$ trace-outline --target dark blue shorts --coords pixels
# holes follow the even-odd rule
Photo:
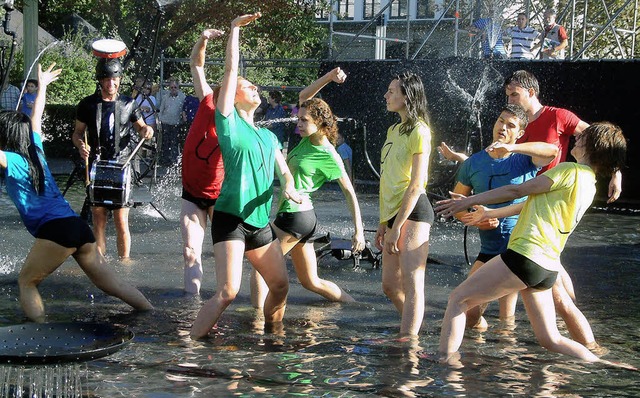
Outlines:
[[[426,194],[421,194],[414,208],[407,218],[409,220],[419,222],[425,222],[432,225],[435,219],[435,216],[433,208]],[[388,228],[392,228],[396,218],[396,215],[387,222]]]
[[[526,286],[539,290],[547,290],[553,286],[557,278],[558,272],[554,271],[550,271],[524,256],[512,250],[508,249],[505,253],[501,254],[501,258],[507,266]]]
[[[219,211],[214,211],[212,220],[211,231],[214,245],[219,242],[235,240],[239,240],[245,243],[245,251],[256,249],[271,243],[276,238],[270,226],[270,225],[260,228],[252,226],[246,223],[239,217]]]
[[[48,240],[67,248],[74,248],[78,249],[88,243],[92,243],[96,242],[93,232],[86,222],[77,216],[55,219],[47,222],[40,227],[36,233],[35,238]]]
[[[307,242],[315,233],[317,225],[317,219],[314,209],[305,211],[289,213],[284,212],[282,213],[278,213],[274,221],[274,225],[285,232],[293,236],[301,242]]]
[[[211,199],[199,198],[192,195],[183,188],[182,191],[181,198],[196,205],[199,209],[204,210],[208,210],[209,207],[213,207],[215,204],[217,199]]]

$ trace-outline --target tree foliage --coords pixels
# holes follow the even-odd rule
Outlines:
[[[54,60],[65,69],[65,80],[75,80],[66,87],[66,101],[73,104],[92,91],[95,86],[93,78],[94,58],[83,43],[83,36],[89,42],[96,38],[114,38],[124,41],[130,51],[127,61],[127,82],[136,74],[148,75],[153,79],[159,76],[158,60],[160,53],[169,58],[188,58],[194,43],[204,29],[215,28],[228,31],[230,21],[238,15],[259,11],[263,13],[263,17],[242,32],[241,52],[244,58],[258,58],[317,59],[324,53],[326,31],[315,22],[315,12],[312,7],[299,7],[296,0],[235,0],[231,2],[221,0],[39,0],[39,23],[45,29],[64,39],[65,44],[54,47],[45,54],[43,61]],[[248,70],[249,77],[261,85],[305,85],[317,76],[317,70],[271,67]],[[164,76],[175,74],[184,81],[190,80],[188,65],[167,64]],[[219,58],[224,56],[225,38],[209,43],[208,57]],[[75,25],[69,26],[70,17],[73,13],[80,17],[96,28],[94,32],[78,24],[79,18],[73,19]],[[211,77],[215,82],[219,77],[221,68],[210,68]],[[75,56],[69,56],[67,48],[69,44],[78,45]],[[64,96],[51,93],[54,101],[65,101]],[[19,9],[23,2],[17,1],[16,5]]]

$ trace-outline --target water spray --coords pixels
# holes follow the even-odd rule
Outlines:
[[[34,67],[38,62],[44,52],[56,45],[60,44],[60,41],[57,40],[51,43],[50,43],[44,48],[39,52],[37,56],[31,64],[21,86],[20,93],[17,106],[15,110],[17,111],[19,109],[20,103],[22,99],[27,82],[32,72]]]

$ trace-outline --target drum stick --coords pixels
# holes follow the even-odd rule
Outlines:
[[[141,139],[135,148],[129,156],[124,163],[121,168],[123,169],[128,165],[131,160],[136,154],[144,143],[145,139]]]
[[[88,186],[90,185],[90,179],[89,162],[89,158],[88,155],[86,159],[85,157],[85,185]],[[84,134],[84,139],[85,147],[88,147],[88,142],[86,130]]]

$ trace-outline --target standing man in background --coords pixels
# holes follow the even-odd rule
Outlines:
[[[169,93],[162,96],[162,100],[160,106],[159,118],[162,126],[161,147],[161,159],[160,163],[165,166],[170,166],[176,162],[179,152],[179,144],[178,139],[180,132],[180,127],[182,120],[182,110],[186,95],[179,88],[179,82],[175,77],[168,80],[169,86]]]

